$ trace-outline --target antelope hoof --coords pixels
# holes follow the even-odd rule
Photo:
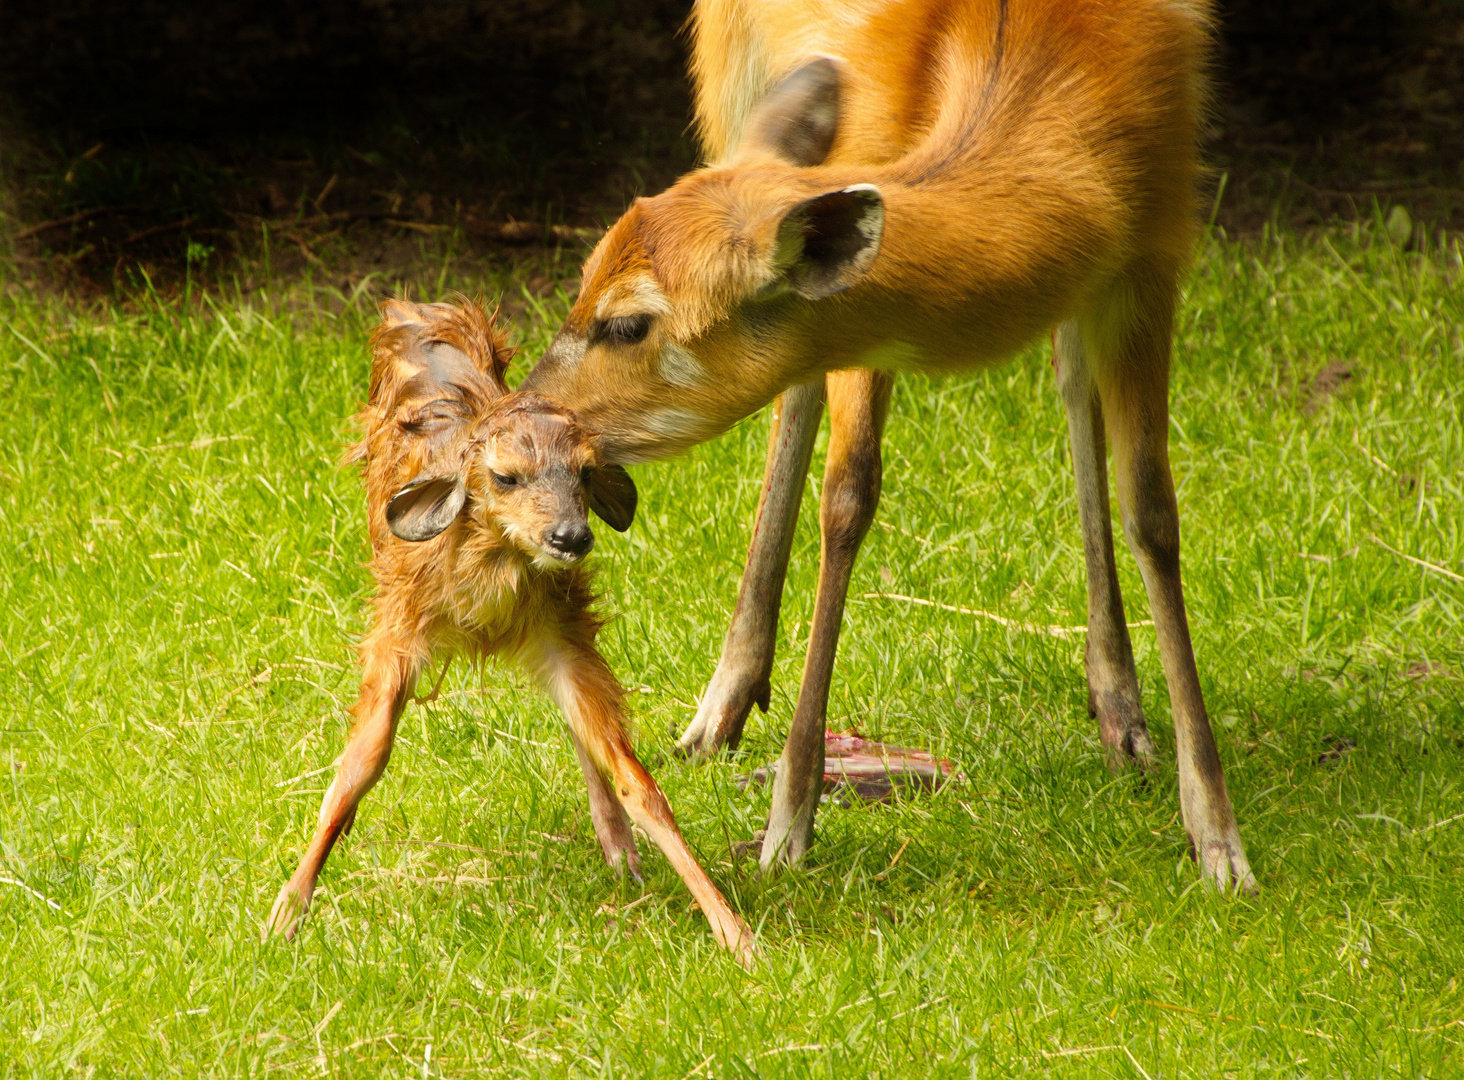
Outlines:
[[[1205,880],[1222,892],[1234,892],[1251,896],[1258,895],[1259,889],[1250,867],[1237,829],[1233,825],[1227,829],[1217,830],[1209,834],[1202,833],[1198,838],[1190,833],[1191,857],[1197,862]]]
[[[738,671],[726,672],[719,666],[702,698],[696,713],[677,743],[677,753],[688,758],[712,757],[724,748],[735,749],[740,741],[746,720],[755,703],[765,714],[770,705],[770,681],[766,675],[751,675]]]
[[[1140,727],[1123,729],[1110,743],[1105,730],[1104,737],[1107,764],[1111,772],[1118,773],[1133,768],[1144,774],[1149,773],[1154,765],[1155,751],[1150,735],[1141,722]]]
[[[627,873],[638,883],[642,883],[639,855],[630,825],[620,807],[607,792],[604,803],[592,795],[591,810],[595,832],[607,865],[618,874]]]
[[[1109,768],[1116,773],[1135,766],[1146,774],[1154,764],[1155,750],[1140,707],[1137,703],[1124,700],[1121,695],[1116,694],[1099,697],[1090,691],[1089,714],[1097,718]]]
[[[812,812],[799,813],[796,808],[789,814],[780,813],[775,796],[775,804],[763,835],[758,853],[760,874],[767,878],[774,877],[783,867],[796,867],[813,844]]]
[[[310,898],[309,892],[300,890],[293,882],[289,882],[281,890],[264,925],[261,939],[267,941],[271,936],[280,935],[288,941],[293,940],[304,917],[309,908]]]

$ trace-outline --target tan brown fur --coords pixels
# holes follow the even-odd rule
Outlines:
[[[1105,454],[1112,448],[1123,527],[1149,591],[1174,710],[1183,820],[1207,878],[1253,888],[1195,672],[1179,576],[1177,515],[1166,450],[1170,337],[1179,280],[1197,233],[1198,149],[1211,18],[1207,0],[697,0],[693,17],[696,118],[710,164],[627,210],[585,263],[582,290],[561,332],[524,385],[573,403],[615,461],[658,459],[716,435],[781,393],[801,419],[775,425],[764,500],[777,529],[757,531],[721,665],[681,746],[701,753],[735,741],[752,702],[765,702],[787,545],[826,382],[833,432],[826,471],[823,568],[804,684],[777,779],[763,862],[799,859],[811,840],[825,702],[849,571],[879,496],[879,444],[891,385],[884,373],[961,371],[1000,361],[1056,328],[1059,388],[1069,424],[1089,580],[1088,685],[1105,745],[1116,760],[1151,755],[1113,561]]]
[[[827,162],[815,168],[791,166],[766,148],[727,144],[735,129],[712,107],[720,95],[706,82],[699,86],[698,113],[714,163],[653,198],[641,199],[614,225],[585,265],[582,291],[558,343],[529,385],[554,388],[597,424],[616,453],[627,459],[662,455],[716,434],[790,385],[825,371],[857,366],[957,370],[1002,359],[1055,324],[1103,303],[1135,264],[1152,264],[1171,276],[1188,260],[1195,231],[1196,129],[1207,28],[1192,10],[1161,0],[1043,0],[1036,2],[914,0],[848,5],[720,0],[697,6],[696,70],[706,79],[722,59],[760,47],[758,95],[810,53],[836,53],[844,83],[838,136]],[[884,198],[885,227],[878,257],[857,286],[827,301],[769,299],[755,315],[777,321],[780,333],[753,344],[745,324],[748,301],[779,279],[777,232],[788,211],[804,199],[855,184],[873,184]],[[592,333],[601,296],[629,274],[652,278],[670,304],[642,348],[561,371],[556,358],[585,345],[588,359],[599,359]],[[691,350],[709,372],[703,390],[690,392],[656,378],[655,355],[667,341]],[[664,436],[643,429],[645,414],[660,407],[690,411],[698,419],[684,435]],[[836,18],[840,7],[867,10],[867,19]],[[619,378],[598,378],[612,362]],[[736,9],[737,17],[713,18],[723,8]],[[893,341],[906,348],[878,354]]]
[[[621,469],[599,462],[592,435],[571,412],[533,393],[510,393],[502,377],[512,353],[491,319],[474,303],[421,305],[390,301],[374,336],[370,396],[358,416],[363,436],[346,457],[363,465],[376,593],[371,628],[360,647],[363,672],[351,736],[323,802],[316,834],[271,912],[265,931],[293,935],[308,906],[314,883],[336,839],[351,826],[359,801],[385,769],[398,719],[423,667],[462,653],[479,660],[494,655],[522,667],[557,701],[566,714],[590,793],[592,818],[608,862],[637,872],[638,858],[628,822],[635,821],[662,848],[705,911],[718,940],[745,962],[752,954],[752,936],[692,856],[658,787],[636,758],[626,728],[623,690],[594,646],[602,622],[595,613],[591,572],[579,562],[592,541],[585,517],[590,507],[619,529],[629,525],[634,493]]]

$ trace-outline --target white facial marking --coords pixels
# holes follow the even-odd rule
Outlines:
[[[671,304],[657,282],[649,276],[641,275],[626,281],[614,284],[601,295],[596,307],[596,319],[602,319],[636,314],[667,315],[671,313]]]
[[[673,342],[665,345],[660,353],[659,366],[661,377],[672,385],[687,389],[693,389],[699,386],[705,381],[706,375],[705,369],[695,355],[688,350]]]
[[[584,336],[561,334],[553,344],[553,356],[559,364],[566,368],[571,368],[577,365],[583,358],[586,352],[586,342]]]
[[[499,474],[505,471],[500,468],[495,446],[490,443],[483,443],[481,451],[481,459],[482,463],[491,473]]]
[[[647,431],[656,436],[666,438],[676,438],[691,434],[699,427],[701,419],[698,414],[686,409],[672,407],[656,410],[646,415],[644,423]]]
[[[515,523],[505,520],[499,520],[497,524],[507,538],[523,553],[529,556],[532,565],[541,570],[550,571],[561,570],[580,561],[580,556],[567,556],[548,549]]]

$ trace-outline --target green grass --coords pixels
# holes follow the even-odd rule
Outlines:
[[[74,312],[12,290],[0,304],[0,579],[3,631],[0,833],[0,1075],[613,1075],[619,1077],[1096,1075],[1464,1076],[1464,703],[1464,536],[1464,317],[1459,250],[1404,255],[1364,232],[1208,246],[1187,288],[1175,370],[1172,449],[1181,499],[1189,605],[1204,685],[1261,896],[1221,898],[1197,883],[1177,817],[1169,715],[1151,629],[1135,631],[1141,679],[1164,765],[1147,784],[1107,774],[1085,703],[1080,638],[1054,638],[865,594],[898,593],[1042,624],[1083,623],[1082,561],[1061,416],[1044,348],[969,379],[900,381],[888,433],[885,501],[854,578],[830,722],[954,757],[964,777],[938,794],[893,808],[825,809],[809,865],[766,882],[728,851],[763,821],[768,794],[738,791],[735,775],[775,757],[796,689],[817,556],[816,516],[804,508],[784,612],[772,713],[753,718],[739,759],[694,768],[668,753],[714,665],[746,546],[766,431],[761,417],[680,460],[637,470],[642,516],[625,537],[600,532],[608,657],[634,694],[641,745],[694,847],[761,939],[762,963],[749,975],[722,956],[665,860],[649,853],[645,889],[616,879],[599,859],[574,758],[553,709],[514,675],[456,670],[440,703],[408,710],[390,769],[332,859],[298,942],[260,944],[259,924],[300,852],[345,729],[368,587],[359,480],[333,466],[365,377],[369,310],[332,301],[287,316],[261,298]],[[532,308],[518,331],[534,354],[566,307],[563,295]],[[1334,395],[1314,393],[1315,375],[1338,360],[1356,372]],[[1120,559],[1131,621],[1148,614],[1131,558]],[[480,284],[514,292],[532,266]]]

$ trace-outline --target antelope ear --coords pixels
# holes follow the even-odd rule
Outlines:
[[[877,187],[861,184],[811,197],[790,210],[779,225],[776,258],[788,286],[806,299],[815,300],[839,293],[856,284],[865,274],[880,249],[884,220],[884,202]]]
[[[395,494],[387,505],[386,514],[388,525],[392,533],[399,538],[411,542],[426,541],[440,534],[456,520],[466,501],[466,486],[461,478],[450,476],[431,476],[423,474],[415,478]]]
[[[829,57],[818,57],[795,70],[776,85],[753,109],[742,145],[745,149],[770,151],[791,165],[807,167],[822,164],[829,154],[837,134],[840,117],[840,78],[838,62]]]
[[[590,508],[612,528],[619,532],[625,532],[633,522],[638,500],[638,494],[634,482],[623,467],[612,464],[600,466],[592,470],[588,485],[588,497]]]

